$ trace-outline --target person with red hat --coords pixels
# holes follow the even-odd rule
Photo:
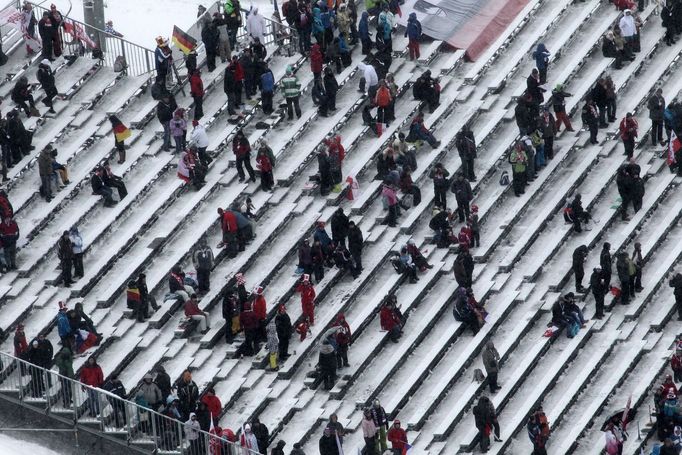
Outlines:
[[[279,347],[278,358],[282,361],[289,357],[288,349],[289,343],[292,333],[292,323],[284,305],[279,305],[277,314],[275,318],[275,324],[279,341]]]
[[[307,318],[311,326],[314,325],[314,302],[316,295],[314,287],[310,282],[310,276],[307,274],[303,274],[300,282],[296,288],[296,292],[301,293],[302,315]]]
[[[408,444],[407,434],[405,430],[401,426],[401,421],[397,419],[393,421],[393,426],[389,430],[387,434],[387,438],[389,442],[391,442],[394,455],[402,455],[407,448]]]
[[[336,354],[337,360],[337,369],[344,367],[349,367],[348,356],[348,348],[352,341],[352,336],[350,327],[346,320],[343,313],[339,313],[334,324],[334,327],[339,327],[339,329],[336,333],[335,337],[337,345],[337,350]]]

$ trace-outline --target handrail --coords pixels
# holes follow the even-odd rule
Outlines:
[[[221,445],[223,455],[258,455],[258,452],[202,430],[196,430],[197,438],[192,438],[184,423],[99,388],[94,388],[45,368],[33,364],[4,352],[0,352],[0,398],[47,415],[61,422],[74,425],[78,429],[90,432],[143,454],[154,454],[161,450],[165,453],[183,454],[188,453],[205,454],[211,445]]]
[[[154,71],[154,51],[141,45],[136,44],[117,36],[111,35],[104,30],[64,15],[65,21],[83,29],[89,38],[98,44],[103,54],[101,60],[105,66],[113,67],[118,57],[122,56],[125,60],[127,65],[126,73],[130,75],[137,76]],[[86,51],[93,51],[87,49],[76,36],[69,40],[64,29],[60,28],[59,32],[65,49],[72,55],[84,55]],[[29,1],[38,16],[42,16],[42,12],[50,10],[38,4]]]

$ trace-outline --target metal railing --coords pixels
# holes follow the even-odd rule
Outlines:
[[[122,445],[137,453],[150,454],[162,453],[167,454],[212,455],[216,453],[227,455],[258,455],[258,451],[243,447],[215,434],[199,430],[193,430],[183,421],[169,417],[156,411],[98,388],[94,388],[72,379],[60,375],[55,371],[38,366],[0,351],[0,398],[44,414],[65,423]]]
[[[121,56],[125,59],[127,66],[127,74],[135,76],[155,71],[154,56],[154,51],[126,40],[120,37],[113,36],[105,31],[71,18],[65,16],[64,21],[72,26],[74,30],[83,30],[88,37],[97,44],[102,51],[101,61],[105,66],[114,67],[117,58]],[[83,55],[87,53],[92,53],[93,49],[88,47],[77,37],[67,32],[62,26],[59,30],[64,54]],[[37,20],[41,18],[43,13],[50,10],[36,3],[31,3]],[[22,0],[16,2],[18,8],[21,8]]]

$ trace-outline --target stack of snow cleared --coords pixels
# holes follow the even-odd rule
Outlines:
[[[278,81],[287,65],[294,65],[304,90],[302,119],[286,122],[282,114],[265,117],[255,101],[248,104],[239,125],[229,124],[222,84],[223,65],[203,76],[207,94],[204,110],[213,161],[201,191],[185,188],[176,177],[176,154],[163,152],[147,79],[120,76],[84,57],[69,65],[56,62],[58,88],[66,100],[56,102],[57,116],[27,120],[34,129],[36,150],[9,172],[8,190],[22,231],[17,271],[0,276],[0,328],[6,333],[1,349],[12,352],[12,330],[22,322],[29,338],[42,331],[56,345],[59,339],[54,324],[58,301],[81,302],[106,340],[93,350],[107,376],[116,372],[130,392],[153,365],[163,365],[174,380],[189,367],[201,391],[212,385],[223,402],[221,425],[236,429],[255,416],[270,428],[272,441],[301,442],[311,454],[332,412],[349,430],[343,445],[351,452],[362,446],[361,408],[378,398],[393,418],[401,418],[416,453],[454,453],[475,443],[471,408],[487,386],[472,381],[473,371],[481,367],[480,352],[488,341],[494,341],[503,360],[500,392],[490,395],[500,414],[504,442],[492,445],[493,452],[528,452],[529,444],[523,430],[526,415],[543,402],[556,435],[549,444],[556,453],[582,452],[596,444],[604,415],[623,405],[621,397],[632,393],[634,406],[646,405],[647,385],[654,381],[678,327],[668,321],[673,307],[665,279],[682,258],[678,179],[664,169],[656,150],[645,144],[634,154],[648,180],[643,207],[627,224],[618,220],[614,172],[624,162],[615,124],[600,131],[601,144],[589,146],[585,132],[561,133],[555,141],[555,156],[518,199],[498,183],[501,172],[509,170],[505,154],[519,136],[512,112],[534,62],[529,53],[536,42],[544,42],[554,54],[548,83],[562,82],[573,95],[568,106],[574,112],[600,73],[610,72],[619,94],[619,115],[632,110],[640,121],[641,137],[650,128],[645,101],[659,85],[669,100],[682,90],[677,55],[681,46],[661,46],[663,32],[651,6],[642,12],[642,50],[633,62],[616,72],[601,55],[599,37],[619,15],[610,5],[592,0],[584,2],[538,2],[527,20],[518,22],[480,63],[464,64],[462,52],[446,52],[435,42],[418,65],[398,55],[391,67],[401,92],[396,101],[396,119],[379,139],[363,124],[360,113],[367,97],[357,91],[360,48],[354,48],[353,64],[338,75],[337,111],[325,118],[318,115],[309,97],[313,77],[306,59],[271,54],[268,61]],[[364,231],[363,273],[355,280],[332,268],[317,285],[316,324],[307,340],[291,339],[290,356],[275,373],[266,369],[265,350],[250,359],[235,356],[243,337],[225,347],[221,294],[239,272],[245,273],[248,287],[264,285],[270,318],[279,304],[285,305],[293,321],[302,314],[294,289],[298,242],[311,235],[316,221],[327,221],[340,206]],[[451,296],[457,286],[451,271],[456,250],[435,250],[428,227],[434,194],[428,171],[439,161],[453,174],[462,166],[452,142],[463,124],[470,123],[480,145],[473,188],[481,220],[481,246],[471,250],[476,259],[473,290],[490,312],[484,328],[474,337],[451,317]],[[211,318],[212,328],[205,336],[178,329],[183,308],[166,302],[143,324],[129,319],[124,290],[128,280],[145,271],[150,292],[161,302],[167,290],[167,274],[175,263],[192,271],[191,250],[203,238],[213,247],[222,240],[215,210],[250,196],[256,208],[256,236],[234,260],[217,253],[210,292],[199,303]],[[574,287],[569,258],[580,243],[592,248],[586,271],[596,264],[603,240],[630,252],[635,241],[642,242],[646,264],[642,290],[627,308],[615,305],[605,321],[591,321],[574,339],[542,337],[554,301]],[[397,131],[405,131],[420,104],[411,97],[411,83],[427,68],[442,78],[441,106],[425,117],[442,146],[419,146],[413,179],[423,192],[423,203],[402,213],[396,229],[381,224],[385,216],[375,175],[376,158]],[[115,112],[134,129],[125,163],[111,167],[127,181],[129,195],[114,208],[106,208],[89,190],[90,169],[115,154],[106,115]],[[315,153],[320,141],[329,133],[341,134],[347,150],[344,177],[350,173],[361,183],[356,200],[347,201],[345,192],[324,197],[309,188],[309,176],[317,172]],[[238,183],[230,145],[238,128],[253,142],[266,139],[277,155],[276,190],[263,193],[257,183]],[[339,312],[344,312],[353,332],[349,368],[340,369],[336,386],[328,393],[311,374],[316,365],[320,338]],[[59,233],[78,225],[85,242],[85,276],[68,289],[59,286],[55,243]],[[50,142],[70,168],[72,181],[48,204],[38,196],[37,153]],[[385,259],[412,238],[434,265],[416,285],[402,281]],[[387,293],[394,293],[408,317],[403,338],[394,345],[379,328],[378,309]],[[591,230],[579,234],[564,225],[560,213],[564,200],[578,191],[595,217]],[[22,46],[13,46],[0,93],[5,97],[20,74],[34,81],[35,63],[24,59]],[[588,319],[595,310],[591,295],[580,296]],[[401,53],[407,43],[399,31],[394,38],[393,48]],[[178,105],[191,108],[192,99],[178,92]],[[86,357],[78,357],[74,366],[80,369]]]

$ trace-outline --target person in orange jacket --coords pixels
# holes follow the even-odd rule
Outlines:
[[[389,117],[386,113],[392,101],[392,98],[390,90],[387,85],[385,80],[382,79],[379,83],[379,88],[378,88],[375,96],[374,103],[378,108],[377,113],[377,122],[387,124],[388,126]]]
[[[301,281],[296,288],[296,292],[300,293],[301,295],[302,313],[304,317],[308,319],[310,326],[314,325],[314,301],[316,294],[314,287],[310,282],[310,278],[309,274],[303,274]]]

